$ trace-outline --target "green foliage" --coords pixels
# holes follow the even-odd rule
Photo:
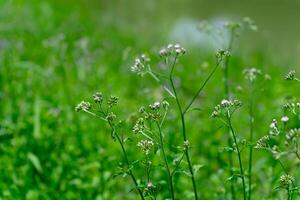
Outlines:
[[[217,54],[201,46],[184,48],[177,44],[158,49],[169,42],[167,31],[157,27],[159,34],[149,28],[135,32],[130,24],[121,19],[114,19],[115,15],[105,10],[106,3],[99,3],[105,8],[98,8],[94,1],[72,1],[2,0],[0,4],[0,182],[0,199],[6,200],[25,199],[136,199],[140,197],[147,199],[167,199],[173,196],[177,199],[195,199],[196,194],[202,199],[242,199],[244,190],[248,199],[298,199],[300,182],[299,159],[299,112],[299,68],[289,69],[281,67],[283,61],[263,48],[244,52],[245,46],[237,45],[245,32],[251,30],[258,31],[257,27],[251,19],[246,18],[240,22],[226,24],[224,29],[202,24],[199,29],[206,28],[206,33],[214,38],[223,31],[232,38],[221,44]],[[251,44],[256,38],[252,36],[245,44]],[[220,120],[211,119],[211,113]],[[134,60],[136,55],[146,52]],[[233,131],[235,142],[231,139]],[[154,20],[159,21],[163,15]],[[233,100],[238,98],[242,103]],[[143,77],[135,76],[134,72]]]

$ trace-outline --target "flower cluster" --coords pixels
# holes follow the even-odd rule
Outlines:
[[[133,128],[133,132],[136,134],[141,133],[146,129],[145,123],[145,119],[141,117],[140,119],[139,117],[135,124]]]
[[[269,143],[270,137],[268,135],[261,137],[257,142],[255,148],[258,149],[265,149],[269,147]]]
[[[182,47],[178,44],[171,44],[167,45],[167,47],[164,47],[160,49],[159,53],[161,57],[167,57],[171,55],[175,55],[177,56],[184,55],[186,53],[186,49]]]
[[[284,187],[289,187],[293,182],[294,181],[294,177],[288,174],[284,174],[286,175],[282,175],[280,178],[280,186],[286,188]]]
[[[224,58],[229,57],[230,57],[230,52],[226,50],[221,49],[216,52],[216,57],[218,61],[219,62],[223,60]]]
[[[300,112],[300,102],[296,102],[290,101],[288,102],[283,105],[283,110],[286,112],[290,112],[294,114],[297,114],[295,113]]]
[[[93,96],[94,102],[97,103],[101,104],[103,100],[103,96],[102,93],[98,92],[96,92]]]
[[[285,140],[285,144],[288,145],[292,143],[292,142],[296,142],[300,137],[300,128],[295,128],[290,130],[286,133]]]
[[[116,105],[117,105],[118,101],[118,97],[114,96],[110,96],[108,100],[107,99],[107,104],[109,108],[111,108]]]
[[[270,127],[269,135],[274,136],[275,136],[279,135],[280,131],[278,127],[278,123],[276,119],[273,119],[272,122],[269,127]]]
[[[116,118],[116,116],[114,112],[112,112],[112,108],[118,103],[118,97],[112,96],[110,96],[106,102],[106,103],[104,106],[103,103],[104,99],[102,93],[98,92],[97,92],[93,95],[92,95],[94,103],[100,105],[100,107],[98,106],[92,106],[92,104],[88,102],[84,101],[80,102],[75,108],[75,111],[80,112],[78,111],[83,111],[90,114],[94,116],[100,117],[103,120],[105,120],[109,122],[113,122]]]
[[[295,78],[295,72],[293,69],[291,72],[290,70],[286,76],[285,75],[285,80],[295,80],[296,76]]]
[[[151,149],[151,148],[154,144],[152,141],[148,140],[140,140],[142,141],[138,142],[137,146],[141,148],[141,149],[145,155],[149,155],[149,153]]]
[[[146,128],[145,121],[157,121],[161,119],[165,111],[166,112],[168,110],[169,104],[167,101],[163,101],[161,102],[158,101],[151,104],[147,107],[149,108],[142,107],[139,109],[139,113],[143,115],[139,118],[138,118],[133,127],[133,132],[137,134],[138,133],[143,133]]]
[[[245,79],[250,80],[248,81],[253,82],[257,77],[258,76],[262,74],[261,71],[255,68],[251,68],[243,70],[243,73],[245,77]]]
[[[91,104],[90,103],[85,101],[81,101],[75,108],[75,111],[78,112],[84,110],[82,111],[87,111],[91,109]]]
[[[212,117],[217,118],[219,117],[224,118],[231,117],[231,116],[237,109],[241,107],[242,103],[238,100],[232,100],[234,101],[223,99],[220,104],[216,105],[212,114]]]
[[[142,55],[136,58],[134,63],[131,67],[131,71],[141,76],[142,76],[149,72],[150,68],[149,62],[150,64],[150,58],[144,54],[142,54]]]

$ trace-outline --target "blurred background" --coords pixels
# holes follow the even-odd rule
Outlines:
[[[139,108],[165,96],[157,84],[148,77],[141,79],[130,72],[130,68],[136,56],[144,52],[152,57],[153,66],[157,61],[159,48],[169,43],[179,43],[187,49],[187,54],[181,61],[182,68],[178,68],[177,74],[183,98],[189,99],[213,66],[215,50],[226,47],[228,35],[224,34],[216,40],[203,32],[199,27],[205,22],[221,29],[226,22],[239,22],[245,17],[251,18],[258,27],[257,31],[245,31],[234,44],[232,62],[230,70],[232,94],[247,102],[248,95],[235,92],[238,86],[246,87],[242,75],[242,70],[246,67],[259,67],[263,72],[272,76],[272,81],[264,84],[263,95],[257,96],[257,122],[256,139],[267,132],[269,123],[273,116],[280,115],[280,104],[286,96],[296,95],[297,87],[292,83],[286,84],[283,80],[284,75],[291,69],[299,70],[300,37],[300,0],[262,0],[245,1],[233,0],[222,1],[218,0],[127,0],[0,0],[0,173],[0,199],[132,199],[136,197],[131,191],[131,187],[127,178],[113,178],[118,171],[118,165],[121,159],[119,148],[111,138],[105,125],[86,116],[74,112],[74,107],[82,100],[90,100],[93,93],[99,91],[108,96],[112,94],[120,97],[119,114],[128,124],[127,130],[130,132],[132,125],[131,117]],[[188,120],[198,119],[193,127],[189,127],[191,137],[194,162],[205,166],[198,177],[200,188],[204,188],[209,194],[201,194],[204,199],[216,199],[225,192],[228,185],[227,176],[221,168],[220,160],[226,157],[219,154],[219,149],[226,144],[218,125],[211,120],[209,116],[214,106],[222,99],[221,71],[208,86],[201,98],[202,112],[191,114]],[[272,162],[263,155],[256,155],[262,160],[254,168],[258,171],[262,170],[258,181],[268,180],[270,173],[263,164]],[[242,133],[248,121],[245,108],[236,126]],[[176,123],[167,125],[166,132],[177,132],[181,125]],[[178,145],[176,136],[167,135],[167,139],[172,146]],[[136,143],[129,143],[129,152],[135,159]],[[176,190],[187,199],[191,196],[185,189],[180,187]],[[178,185],[190,185],[184,178],[177,178]],[[261,185],[260,191],[272,190],[268,185]],[[171,115],[169,121],[175,120],[176,115]],[[210,180],[203,183],[199,180]]]

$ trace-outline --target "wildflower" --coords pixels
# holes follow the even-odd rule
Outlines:
[[[101,104],[103,100],[103,96],[102,93],[98,92],[96,92],[93,96],[94,102],[97,103]]]
[[[116,116],[113,112],[109,112],[106,117],[106,120],[110,122],[115,121],[113,120],[117,117]]]
[[[265,149],[269,147],[269,144],[268,143],[270,138],[267,134],[266,136],[264,136],[257,141],[255,148],[258,149]]]
[[[143,114],[144,112],[145,114],[145,109],[146,108],[142,107],[139,109],[139,113]]]
[[[286,138],[285,144],[287,145],[292,141],[300,137],[300,128],[295,128],[290,130],[286,133],[285,140]]]
[[[91,104],[88,102],[83,101],[81,102],[75,107],[75,111],[78,112],[82,110],[85,111],[87,111],[91,109]]]
[[[147,73],[148,73],[150,69],[149,66],[150,58],[148,57],[144,54],[142,54],[142,55],[136,58],[134,63],[131,67],[131,71],[137,74],[142,76]]]
[[[220,61],[224,59],[225,58],[230,56],[230,52],[225,50],[221,50],[223,49],[219,50],[216,52],[216,57],[218,61]]]
[[[175,56],[184,55],[186,53],[186,49],[182,47],[178,44],[172,45],[174,44],[171,44],[167,45],[167,47],[164,47],[160,49],[159,53],[161,57],[167,57],[171,55],[177,55]]]
[[[156,102],[152,105],[149,105],[149,108],[152,110],[158,110],[160,107],[160,102]]]
[[[283,106],[283,108],[285,111],[289,111],[294,112],[295,111],[295,107],[296,107],[295,103],[291,102],[287,102],[289,103],[285,103]]]
[[[286,175],[282,175],[280,178],[280,183],[281,187],[288,187],[293,183],[294,179],[294,177],[288,174],[284,174]]]
[[[285,80],[295,80],[295,71],[293,70],[291,71],[285,76]]]
[[[187,140],[185,140],[183,146],[185,151],[186,150],[190,147],[190,142]]]
[[[283,116],[281,119],[281,120],[283,123],[287,123],[289,121],[289,117],[287,116]]]
[[[145,129],[146,128],[145,125],[144,118],[139,118],[135,124],[133,128],[133,132],[137,134],[138,133],[142,133]]]
[[[258,75],[261,75],[261,71],[255,68],[251,68],[249,69],[245,69],[243,72],[244,75],[246,79],[250,81],[251,82],[252,82],[256,79]]]
[[[149,155],[150,150],[151,148],[154,144],[152,141],[148,140],[140,140],[142,141],[138,142],[137,146],[141,148],[141,149],[144,153],[145,155]]]
[[[212,117],[216,118],[217,117],[226,117],[224,118],[230,117],[240,106],[241,108],[242,103],[238,100],[231,100],[223,99],[220,104],[216,106],[212,114]]]
[[[107,102],[109,108],[111,108],[118,103],[118,97],[112,96],[111,95]]]
[[[278,123],[276,119],[273,119],[273,120],[269,127],[270,127],[271,130],[269,132],[270,135],[275,136],[279,135],[280,132],[278,127]]]

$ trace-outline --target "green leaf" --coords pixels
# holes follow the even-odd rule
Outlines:
[[[44,172],[43,171],[42,168],[40,161],[38,157],[32,153],[28,153],[27,156],[29,160],[37,171],[40,173]]]

